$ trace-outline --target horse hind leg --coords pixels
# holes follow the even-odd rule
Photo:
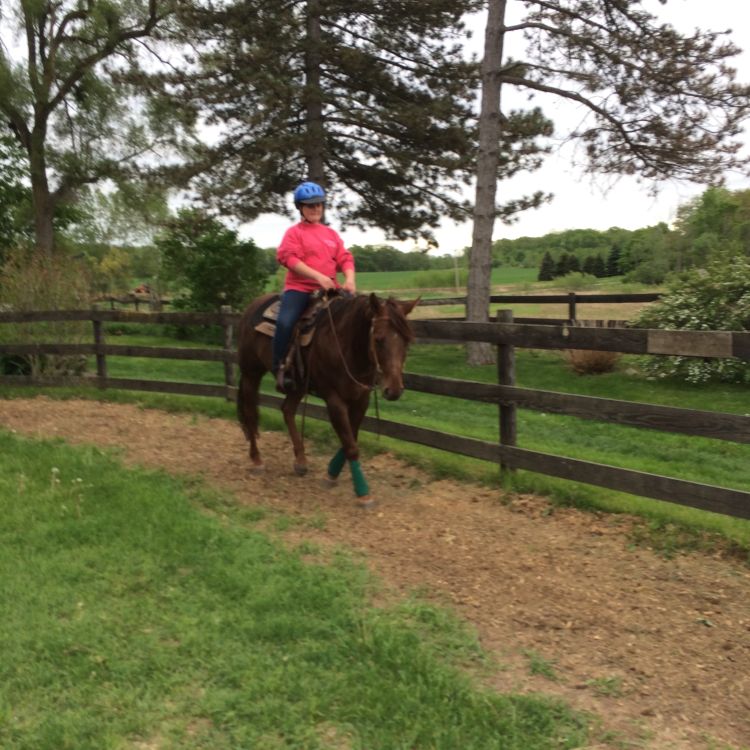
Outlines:
[[[295,474],[302,476],[306,474],[308,470],[307,460],[304,448],[304,443],[296,425],[296,413],[302,397],[300,393],[292,393],[287,396],[284,401],[281,408],[287,430],[293,446],[294,456],[294,470]]]
[[[241,374],[237,397],[237,410],[238,418],[245,436],[249,443],[249,455],[251,462],[251,472],[262,472],[265,468],[258,447],[258,425],[259,421],[258,404],[258,391],[262,375],[254,373],[250,375]]]

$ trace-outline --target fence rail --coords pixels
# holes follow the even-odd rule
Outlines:
[[[411,322],[419,342],[488,342],[498,347],[498,384],[491,384],[406,373],[405,386],[414,391],[493,404],[499,409],[500,440],[496,443],[366,416],[362,427],[387,436],[499,464],[503,470],[522,469],[738,517],[750,519],[750,492],[705,484],[519,448],[516,444],[517,408],[522,408],[700,437],[750,444],[750,416],[631,402],[524,388],[515,385],[515,348],[550,349],[587,349],[628,353],[701,357],[736,357],[750,361],[750,332],[712,331],[669,331],[645,329],[583,328],[572,325],[539,325],[515,323],[509,311],[501,311],[497,323],[420,320]],[[134,313],[119,311],[68,311],[0,312],[0,355],[58,354],[96,356],[97,375],[78,377],[1,376],[0,385],[89,386],[236,399],[234,329],[240,315],[226,310],[220,313]],[[219,349],[115,345],[106,343],[104,323],[144,321],[185,325],[218,325],[224,328],[224,346]],[[134,356],[223,362],[224,385],[217,385],[108,377],[107,358],[111,356]],[[67,344],[53,343],[3,344],[2,324],[10,322],[90,321],[93,325],[94,344]],[[312,417],[328,419],[325,408],[309,403],[307,413]],[[279,406],[281,398],[263,394],[260,403]]]
[[[522,322],[533,323],[572,322],[578,320],[578,305],[582,304],[603,303],[628,303],[651,302],[659,300],[663,296],[659,293],[605,294],[568,292],[563,294],[495,295],[490,296],[490,304],[511,304],[515,303],[536,304],[566,304],[568,308],[568,316],[566,320],[554,321],[548,319],[530,318],[524,318]],[[461,296],[441,298],[428,298],[420,300],[420,306],[429,306],[466,305],[466,296]]]

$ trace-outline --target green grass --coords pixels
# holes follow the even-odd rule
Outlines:
[[[373,585],[363,569],[341,554],[309,565],[302,556],[315,550],[287,551],[252,525],[263,513],[246,514],[226,498],[199,485],[157,473],[124,469],[114,458],[95,449],[22,439],[0,430],[0,746],[5,750],[97,750],[137,748],[234,750],[238,748],[460,748],[524,750],[580,747],[586,740],[585,722],[560,704],[539,697],[499,695],[480,688],[463,668],[480,669],[483,656],[474,639],[444,611],[415,601],[377,610],[367,603]]]

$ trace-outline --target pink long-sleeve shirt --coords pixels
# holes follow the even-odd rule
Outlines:
[[[343,272],[354,267],[354,257],[345,247],[343,241],[336,231],[321,223],[312,223],[301,221],[287,230],[277,250],[277,261],[288,269],[283,289],[311,292],[317,289],[319,285],[313,280],[294,272],[293,267],[300,261],[336,281],[337,270]]]

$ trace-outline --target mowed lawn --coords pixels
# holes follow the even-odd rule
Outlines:
[[[499,695],[481,688],[472,674],[496,668],[483,655],[474,638],[442,610],[415,601],[378,609],[369,602],[372,580],[343,553],[326,557],[309,543],[288,551],[257,527],[278,520],[261,508],[237,508],[230,498],[162,474],[122,468],[115,458],[92,447],[71,447],[59,442],[35,442],[0,430],[0,694],[0,746],[5,750],[198,750],[237,750],[241,748],[464,749],[535,750],[579,747],[586,743],[586,721],[560,704],[538,696]]]

